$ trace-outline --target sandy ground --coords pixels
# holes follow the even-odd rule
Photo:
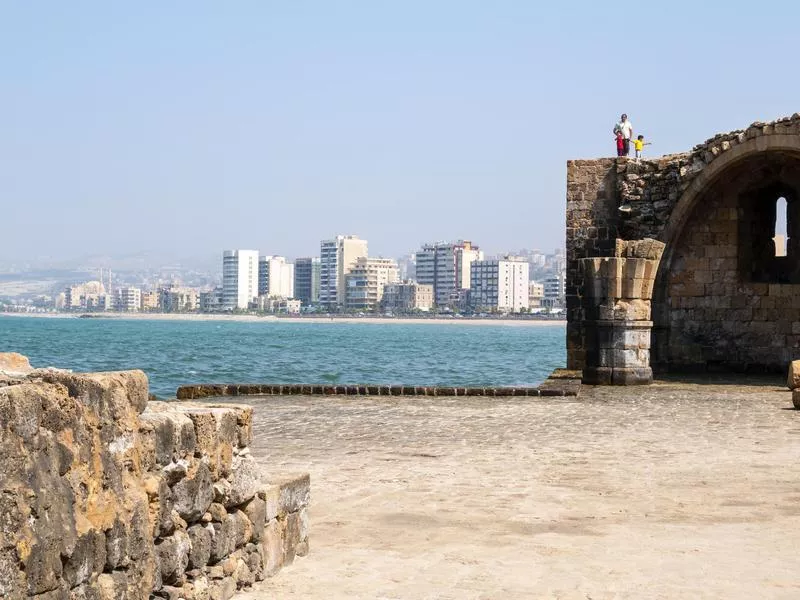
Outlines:
[[[800,589],[800,412],[792,410],[789,392],[770,387],[659,384],[646,388],[585,388],[580,399],[366,398],[256,398],[254,454],[271,471],[310,471],[312,479],[311,553],[252,591],[236,596],[241,600],[272,598],[403,598],[418,599],[561,598],[591,599],[630,598],[799,598]]]
[[[185,314],[151,313],[91,313],[93,317],[105,319],[117,319],[169,321],[219,321],[280,323],[354,323],[377,324],[445,324],[478,325],[535,326],[565,326],[566,320],[505,319],[437,318],[392,318],[370,317],[287,317],[246,315],[206,314],[189,313]],[[42,318],[77,318],[77,314],[59,313],[8,313],[0,312],[0,316]]]

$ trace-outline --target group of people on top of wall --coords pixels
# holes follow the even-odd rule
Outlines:
[[[637,162],[641,159],[644,145],[650,145],[650,142],[644,142],[644,135],[639,135],[633,140],[633,127],[626,114],[622,114],[618,123],[614,126],[613,133],[615,138],[618,157],[625,157],[629,156],[630,152],[631,141],[633,141],[635,156]]]

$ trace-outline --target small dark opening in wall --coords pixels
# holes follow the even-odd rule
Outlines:
[[[785,197],[782,196],[776,200],[776,219],[774,229],[774,235],[773,239],[775,251],[775,257],[786,257],[788,244],[789,243],[788,232],[787,201]]]
[[[777,181],[753,188],[741,194],[739,198],[738,251],[739,270],[744,281],[764,283],[785,283],[800,284],[800,248],[798,244],[800,233],[795,232],[800,229],[800,203],[797,192],[787,184]]]

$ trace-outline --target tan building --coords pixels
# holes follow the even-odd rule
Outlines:
[[[141,310],[145,312],[155,312],[159,310],[159,292],[155,290],[150,290],[148,291],[142,291],[141,296],[141,301],[142,303]]]
[[[301,311],[301,300],[289,299],[282,297],[273,297],[265,295],[259,295],[257,302],[257,309],[262,312],[285,314],[299,314]]]
[[[529,285],[529,304],[530,308],[538,308],[542,306],[542,301],[544,297],[544,284],[535,281],[531,281]]]
[[[356,261],[349,273],[345,275],[345,308],[349,310],[359,310],[372,311],[378,307],[382,299],[386,285],[397,282],[399,278],[399,268],[397,262],[392,259],[360,257]]]
[[[340,235],[333,239],[321,241],[320,250],[320,282],[319,301],[321,305],[328,309],[334,309],[345,306],[346,275],[350,273],[357,260],[368,257],[367,241],[354,236],[344,236]]]
[[[428,311],[434,306],[434,296],[433,285],[427,284],[421,284],[414,281],[408,281],[404,282],[392,283],[385,286],[381,305],[384,311],[408,312],[417,311]]]
[[[106,292],[103,283],[99,281],[90,281],[85,283],[68,287],[64,291],[65,296],[63,305],[66,310],[85,310],[90,309],[97,310],[102,303],[100,301],[101,296],[105,296]]]

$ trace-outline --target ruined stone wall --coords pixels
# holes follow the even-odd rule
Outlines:
[[[0,598],[18,598],[107,600],[161,598],[210,599],[230,598],[235,590],[275,573],[282,565],[307,552],[309,484],[307,476],[266,484],[248,450],[252,435],[252,409],[248,406],[149,402],[146,376],[138,371],[78,375],[44,369],[20,378],[0,377],[0,559]]]
[[[677,370],[725,367],[737,370],[766,370],[782,372],[800,345],[800,285],[789,281],[792,271],[780,268],[791,259],[776,259],[772,230],[775,222],[777,193],[763,197],[758,193],[754,203],[746,203],[750,190],[758,190],[778,179],[800,190],[800,162],[780,156],[755,156],[728,170],[724,179],[709,187],[689,217],[680,236],[673,244],[671,269],[662,276],[662,301],[656,317],[663,327],[655,360]],[[756,250],[763,256],[753,256]]]
[[[776,189],[789,196],[799,189],[795,173],[800,162],[800,114],[770,123],[755,123],[746,129],[717,135],[687,152],[639,162],[626,158],[568,162],[567,191],[567,242],[568,368],[584,368],[586,346],[582,258],[610,256],[614,239],[634,240],[652,238],[666,243],[653,298],[653,358],[656,366],[663,368],[777,368],[798,351],[800,326],[793,313],[786,311],[800,281],[800,271],[791,276],[798,281],[775,278],[764,285],[751,281],[753,272],[771,271],[750,258],[754,245],[751,234],[742,237],[741,232],[765,228],[769,198],[746,210],[750,191]],[[792,261],[797,262],[800,247],[796,247]]]
[[[582,369],[585,363],[586,340],[582,323],[583,313],[581,302],[583,294],[583,276],[579,262],[584,258],[611,256],[615,248],[615,241],[618,235],[617,192],[617,172],[615,159],[568,161],[567,168],[566,251],[567,271],[565,286],[568,322],[567,327],[567,369]]]

